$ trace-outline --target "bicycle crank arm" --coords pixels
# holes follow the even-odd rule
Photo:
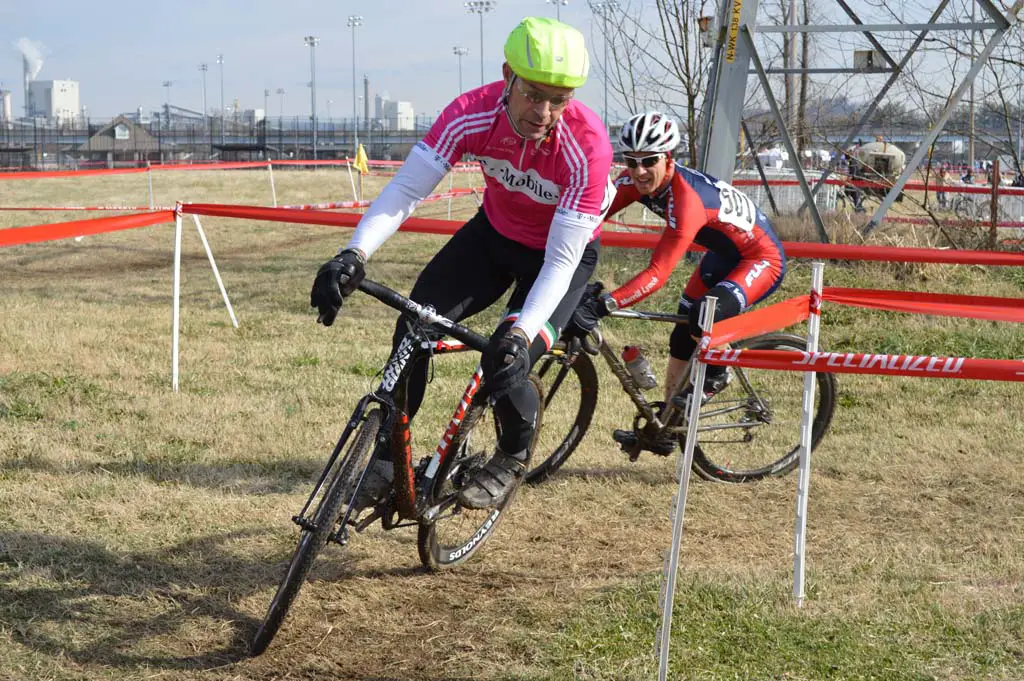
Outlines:
[[[447,510],[456,504],[456,500],[454,495],[451,495],[437,504],[429,507],[420,515],[421,519],[427,523],[432,523],[439,517],[441,513]]]

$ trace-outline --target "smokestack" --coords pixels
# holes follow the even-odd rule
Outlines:
[[[370,114],[369,83],[368,76],[364,73],[364,116],[363,118],[365,126],[369,129]]]
[[[15,44],[16,49],[22,54],[23,58],[24,85],[25,91],[25,112],[26,118],[35,112],[31,102],[30,83],[38,76],[43,64],[41,45],[23,36]]]
[[[25,116],[26,118],[31,117],[33,110],[32,112],[30,85],[31,77],[29,62],[27,57],[23,55],[24,88],[24,96]]]

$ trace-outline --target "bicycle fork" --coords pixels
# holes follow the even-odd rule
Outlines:
[[[434,479],[442,463],[452,454],[451,447],[454,439],[472,402],[480,387],[483,373],[482,367],[478,365],[456,409],[423,474],[420,487],[422,504],[434,496],[430,493],[434,486]],[[447,500],[442,499],[428,508],[422,509],[422,519],[429,523],[436,519]]]

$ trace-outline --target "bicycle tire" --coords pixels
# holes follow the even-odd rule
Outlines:
[[[743,368],[742,372],[762,399],[767,399],[770,413],[777,405],[783,405],[783,412],[793,415],[783,422],[772,421],[773,413],[767,415],[770,422],[758,424],[762,410],[752,403],[753,399],[737,376],[702,409],[701,422],[712,420],[711,414],[728,409],[745,412],[739,421],[748,423],[750,427],[722,429],[723,435],[745,429],[745,437],[751,437],[737,444],[734,440],[715,442],[708,430],[699,431],[693,458],[693,470],[704,479],[729,483],[744,483],[787,474],[799,464],[799,444],[803,373],[798,372]],[[815,413],[812,423],[812,453],[819,444],[829,428],[835,410],[837,384],[833,374],[821,372],[815,374],[817,382]],[[806,339],[786,334],[770,334],[738,343],[734,347],[748,349],[806,351]],[[783,438],[796,437],[796,445],[787,449],[781,457],[772,458]],[[770,437],[763,427],[776,429]],[[685,433],[680,436],[680,444],[685,446]],[[736,446],[725,446],[727,442]],[[756,428],[756,435],[750,434]]]
[[[353,498],[361,475],[368,462],[381,426],[382,417],[379,408],[368,413],[363,422],[351,437],[351,442],[319,502],[313,515],[314,530],[302,529],[300,538],[285,575],[250,646],[250,655],[257,656],[264,652],[277,633],[320,551],[325,546],[341,515],[343,504]]]
[[[431,490],[430,505],[446,502],[451,504],[431,521],[421,521],[417,540],[419,556],[423,565],[433,571],[441,571],[453,568],[469,560],[495,531],[518,490],[518,485],[494,508],[479,510],[465,509],[452,500],[458,489],[473,476],[473,472],[487,461],[493,452],[500,430],[488,400],[477,395],[450,443],[453,452],[437,470]],[[449,535],[449,529],[457,523],[465,528],[454,532],[458,539],[452,542],[438,535]],[[534,443],[542,423],[543,404],[540,405],[534,437]],[[483,435],[483,445],[475,445],[471,436],[475,433]],[[530,376],[530,383],[540,395],[540,387],[536,377]],[[494,430],[493,441],[485,431]]]
[[[534,372],[541,383],[544,403],[545,423],[538,436],[538,449],[533,452],[533,460],[537,460],[537,454],[548,450],[552,439],[557,440],[550,453],[536,465],[531,467],[524,478],[527,484],[536,485],[546,480],[563,465],[579,444],[588,430],[597,407],[598,395],[598,377],[592,358],[586,352],[579,352],[572,356],[566,355],[564,344],[559,343],[553,348],[554,352],[546,354],[538,361]],[[571,424],[563,437],[558,441],[563,421],[560,417],[561,406],[551,407],[555,395],[561,395],[557,405],[579,403],[575,413],[570,413]]]

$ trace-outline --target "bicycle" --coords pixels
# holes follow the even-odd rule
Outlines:
[[[977,197],[962,193],[958,193],[951,201],[950,206],[957,218],[969,222],[989,222],[991,213],[991,201],[989,197]]]
[[[787,474],[799,464],[800,419],[802,411],[803,379],[802,373],[732,367],[733,377],[729,383],[702,406],[692,469],[705,480],[740,483]],[[671,435],[682,447],[686,434],[685,391],[689,389],[689,378],[685,379],[669,403],[648,400],[598,326],[583,342],[558,343],[537,364],[535,371],[542,384],[545,410],[550,409],[554,396],[566,393],[565,402],[579,404],[571,427],[546,458],[532,457],[538,462],[529,469],[524,481],[533,484],[543,481],[561,467],[578,446],[590,424],[597,406],[598,378],[591,355],[601,355],[636,408],[631,431],[619,431],[616,440],[633,462],[647,446]],[[828,430],[836,405],[836,380],[831,373],[817,373],[816,401],[812,430],[812,452]],[[796,335],[771,333],[732,344],[735,349],[806,351],[806,340]],[[687,316],[618,309],[611,316],[632,319],[686,324]],[[689,377],[689,365],[683,375]]]
[[[253,657],[264,652],[283,622],[319,552],[329,541],[345,547],[350,538],[350,528],[361,533],[378,520],[384,530],[418,526],[418,554],[423,565],[435,571],[455,567],[473,556],[494,531],[515,495],[515,488],[494,508],[476,511],[460,506],[456,494],[493,453],[500,429],[491,412],[482,368],[478,365],[433,455],[413,464],[410,426],[407,414],[407,386],[412,367],[424,357],[473,350],[484,352],[489,339],[378,283],[364,279],[358,289],[400,312],[409,322],[409,330],[382,370],[380,386],[360,399],[301,511],[291,519],[300,527],[300,538],[283,579],[249,648]],[[395,479],[391,492],[369,509],[356,508],[355,503],[367,470],[386,447],[391,448]],[[457,340],[436,339],[438,331]],[[539,391],[537,380],[531,377],[531,385]],[[536,425],[541,424],[541,408]]]

